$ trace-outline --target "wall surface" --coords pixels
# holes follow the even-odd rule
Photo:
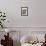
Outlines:
[[[7,20],[6,27],[46,27],[46,0],[0,0],[0,10],[4,11],[5,13],[6,11],[7,18],[8,22]],[[28,16],[21,16],[21,7],[24,7],[22,6],[27,6],[28,8]],[[31,11],[31,9],[32,9],[32,10]]]
[[[23,35],[28,33],[29,34],[33,33],[31,31],[38,31],[39,32],[39,31],[45,31],[44,33],[46,33],[46,0],[0,0],[0,10],[2,10],[3,12],[6,12],[6,16],[7,16],[7,21],[5,22],[5,26],[8,27],[8,29],[12,29],[10,31],[19,31],[20,34],[20,38]],[[25,6],[28,7],[28,16],[21,16],[21,7]],[[17,35],[17,33],[15,34],[15,39],[14,36],[13,36],[13,38],[16,40],[16,39],[18,40],[17,38],[19,37],[19,34]],[[20,43],[16,43],[17,46],[20,45]],[[17,40],[16,42],[18,42]],[[1,30],[1,29],[0,29]],[[37,32],[36,33],[37,33]],[[14,34],[13,35],[14,35]],[[2,36],[1,36],[2,37]],[[14,42],[15,43],[15,42]],[[15,46],[15,45],[14,46]]]

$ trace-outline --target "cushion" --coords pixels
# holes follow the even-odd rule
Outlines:
[[[22,37],[20,41],[22,43],[26,43],[30,42],[31,43],[35,41],[37,41],[37,37],[36,39],[35,36],[30,36],[26,35]]]

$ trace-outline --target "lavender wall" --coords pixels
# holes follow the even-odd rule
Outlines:
[[[5,26],[8,27],[46,27],[46,7],[45,3],[46,5],[46,0],[6,0],[8,1],[4,0],[0,0],[0,9],[5,12],[6,12],[7,17],[8,21]],[[29,12],[28,15],[29,16],[21,16],[21,7],[24,7],[22,6],[27,6],[29,11],[27,12]],[[31,10],[32,8],[32,12]]]

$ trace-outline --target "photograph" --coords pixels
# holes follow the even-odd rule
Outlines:
[[[28,16],[28,7],[21,7],[21,16]]]

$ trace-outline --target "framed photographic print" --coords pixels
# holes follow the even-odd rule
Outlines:
[[[28,7],[21,7],[21,16],[28,16]]]

